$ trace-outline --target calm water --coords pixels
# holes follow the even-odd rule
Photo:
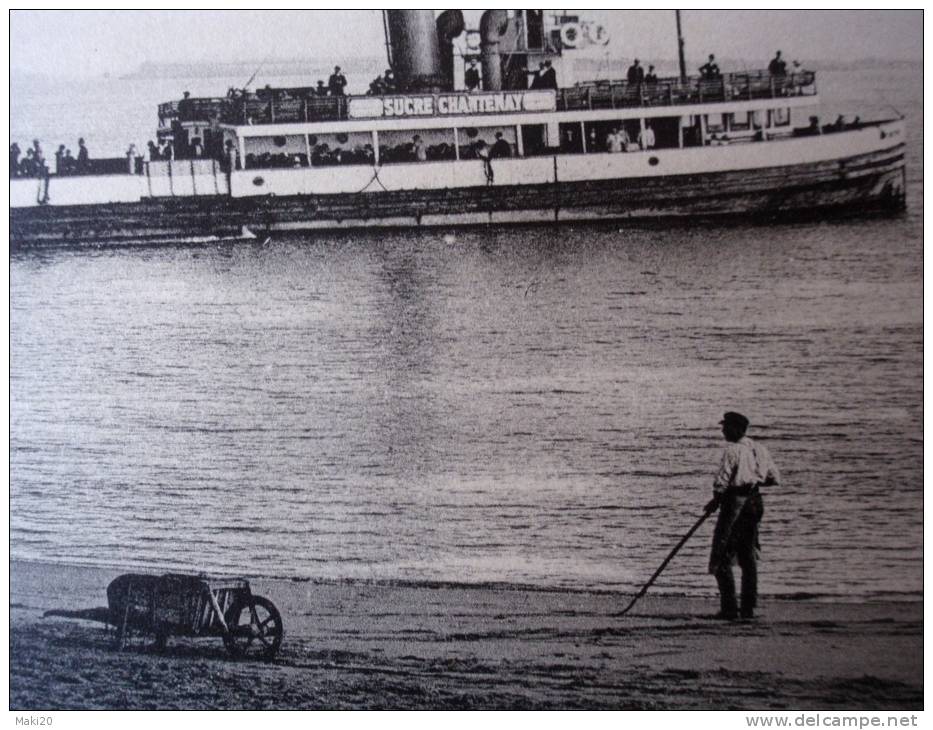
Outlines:
[[[318,577],[518,582],[631,590],[646,580],[705,504],[721,447],[717,422],[724,409],[743,410],[783,471],[783,485],[767,494],[762,591],[863,595],[920,593],[922,585],[922,192],[920,68],[904,66],[824,74],[826,108],[870,116],[892,103],[910,117],[910,211],[899,219],[776,227],[524,228],[275,237],[265,243],[12,252],[11,257],[11,551],[13,558]],[[83,135],[96,140],[129,119],[89,113],[80,94],[64,101],[32,86],[18,105],[14,80],[12,138],[41,127],[44,141]],[[704,569],[711,524],[704,527],[663,576],[657,589],[707,594],[715,589]],[[155,112],[136,82],[112,82],[144,107],[144,126]],[[82,123],[67,126],[72,108]]]

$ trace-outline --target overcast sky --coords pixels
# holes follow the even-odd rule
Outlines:
[[[288,10],[270,11],[113,11],[11,11],[10,15],[10,49],[12,69],[59,75],[121,74],[136,69],[143,60],[156,62],[282,58],[345,58],[350,66],[354,57],[382,55],[384,50],[380,10],[316,11]],[[922,11],[714,11],[688,10],[683,12],[687,51],[691,66],[712,51],[722,58],[740,59],[750,66],[765,64],[778,47],[791,59],[848,61],[869,58],[922,60]],[[613,58],[676,59],[676,35],[673,11],[579,11],[582,17],[603,23],[611,33],[610,49]],[[469,26],[477,24],[479,11],[466,11]]]

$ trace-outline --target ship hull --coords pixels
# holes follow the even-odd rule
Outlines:
[[[390,227],[394,228],[612,220],[643,221],[724,217],[770,221],[840,213],[898,212],[905,205],[904,144],[897,144],[886,148],[833,159],[754,168],[678,174],[511,184],[470,185],[420,189],[385,189],[317,194],[151,198],[133,202],[64,206],[39,206],[11,209],[11,241],[21,245],[60,241],[104,243],[114,241],[211,240],[280,231]]]

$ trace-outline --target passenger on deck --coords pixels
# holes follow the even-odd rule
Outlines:
[[[533,76],[529,86],[530,89],[535,90],[543,88],[542,85],[542,79],[545,69],[545,65],[543,61],[539,63],[539,68],[535,71],[529,71],[528,73]]]
[[[794,60],[793,62],[790,82],[793,95],[800,95],[802,92],[803,76],[801,64],[798,60]]]
[[[385,71],[382,81],[386,94],[395,94],[398,90],[396,81],[393,70],[390,68]]]
[[[190,98],[190,91],[184,91],[182,100],[179,101],[178,106],[178,116],[180,121],[189,121],[193,115],[193,103]]]
[[[63,161],[63,174],[69,175],[75,173],[77,162],[75,158],[74,158],[70,149],[66,149]]]
[[[346,77],[341,72],[341,66],[335,66],[334,73],[329,77],[328,86],[329,92],[331,96],[344,96],[347,83]]]
[[[484,140],[480,139],[474,145],[475,156],[482,161],[487,185],[493,184],[494,180],[494,174],[490,159],[490,149],[486,144]]]
[[[464,83],[467,90],[471,92],[478,90],[480,83],[480,76],[475,59],[471,59],[469,65],[464,74]],[[536,88],[533,85],[532,88]]]
[[[786,62],[781,57],[781,51],[777,50],[775,57],[770,61],[768,69],[771,76],[786,76],[787,72],[786,67]]]
[[[539,80],[540,86],[537,88],[544,89],[558,89],[556,70],[553,68],[550,60],[545,60],[543,66],[544,66],[543,70],[540,74]]]
[[[147,144],[147,147],[149,155],[149,161],[155,161],[160,160],[161,156],[157,146],[151,139]]]
[[[323,80],[318,80],[316,87],[314,91],[317,97],[324,97],[328,95],[328,90],[325,85]]]
[[[20,173],[19,164],[20,166],[20,159],[21,150],[18,144],[14,142],[14,143],[10,145],[10,173],[11,177],[17,177]]]
[[[658,78],[655,72],[655,65],[649,65],[647,74],[645,75],[644,82],[648,85],[653,85],[658,83]]]
[[[200,138],[196,137],[192,139],[190,151],[193,158],[199,158],[203,156],[203,146]]]
[[[162,160],[170,160],[174,159],[174,150],[173,146],[170,142],[166,142],[162,149],[161,156]]]
[[[708,80],[713,80],[721,78],[722,75],[719,67],[715,60],[714,54],[710,54],[707,63],[700,67],[699,71],[703,79]]]
[[[385,88],[382,76],[377,76],[370,84],[366,95],[375,96],[381,96],[385,94]]]
[[[238,153],[233,141],[228,139],[225,144],[225,157],[228,171],[233,171],[239,168],[238,161]]]
[[[36,175],[43,177],[48,175],[49,171],[38,139],[33,139],[33,152],[35,169]]]
[[[639,140],[638,138],[639,147],[643,150],[649,150],[654,148],[656,143],[654,132],[650,124],[646,122],[643,130],[639,134]]]
[[[25,177],[34,177],[36,174],[36,168],[34,156],[34,151],[29,147],[24,158],[20,161],[19,166],[20,176]]]
[[[507,158],[511,157],[512,152],[510,144],[504,139],[502,132],[496,132],[495,135],[496,140],[492,146],[490,153],[491,158]]]
[[[77,172],[82,173],[86,171],[89,165],[89,153],[87,147],[86,147],[84,138],[79,138],[78,142],[79,148],[76,166]]]
[[[55,154],[55,169],[56,175],[63,175],[63,164],[65,149],[65,145],[60,145]]]
[[[427,148],[422,138],[418,135],[413,135],[412,152],[415,160],[420,162],[427,161]]]
[[[607,135],[606,142],[606,147],[609,153],[621,153],[624,149],[623,139],[620,133],[620,128],[616,127]]]
[[[627,74],[627,80],[630,85],[639,85],[643,83],[645,79],[644,69],[640,65],[639,59],[635,58],[633,63],[629,68]]]
[[[131,143],[128,148],[126,153],[127,163],[127,170],[128,174],[135,174],[135,164],[136,160],[137,152],[135,144]]]

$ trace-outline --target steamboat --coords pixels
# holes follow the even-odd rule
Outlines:
[[[627,79],[572,80],[573,56],[583,44],[606,44],[606,30],[575,17],[532,10],[486,10],[477,29],[467,30],[461,11],[387,10],[383,15],[390,72],[365,95],[322,94],[320,87],[232,89],[222,98],[184,98],[159,105],[157,154],[94,164],[68,175],[59,170],[10,180],[11,240],[22,243],[247,237],[288,230],[443,226],[607,220],[651,220],[743,216],[763,220],[850,211],[883,213],[901,210],[905,206],[904,119],[821,120],[816,74],[802,69],[722,73],[710,62],[699,76],[687,75],[678,24],[680,75],[666,78],[628,73]]]

